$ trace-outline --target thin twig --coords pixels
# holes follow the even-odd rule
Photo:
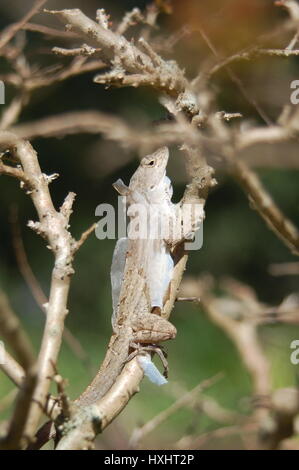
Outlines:
[[[141,427],[134,430],[130,439],[130,446],[135,449],[144,438],[144,437],[153,431],[162,423],[181,408],[184,407],[198,399],[198,395],[200,395],[202,391],[218,382],[224,375],[220,373],[213,377],[205,380],[199,384],[191,390],[183,395],[170,406],[162,411],[153,418],[147,422]]]
[[[218,428],[214,430],[203,433],[198,436],[185,436],[175,443],[173,447],[175,449],[197,449],[201,447],[206,443],[216,438],[223,438],[234,435],[240,435],[244,436],[245,432],[251,434],[256,432],[258,428],[258,423],[249,421],[248,423],[234,425]]]
[[[5,351],[5,358],[4,363],[0,362],[0,368],[6,375],[17,387],[21,387],[23,381],[25,376],[25,372],[24,370],[18,362],[10,355],[8,351]]]
[[[17,359],[26,372],[35,362],[35,355],[30,341],[27,335],[23,329],[17,317],[13,311],[4,292],[0,292],[0,331],[2,336],[9,346],[12,348],[16,355]]]
[[[16,388],[14,388],[8,392],[5,396],[1,398],[0,403],[0,413],[1,413],[7,409],[14,401],[17,395],[18,391],[18,389]]]
[[[251,96],[251,95],[247,90],[240,79],[226,63],[224,66],[227,72],[231,79],[237,86],[245,98],[256,110],[259,115],[269,126],[272,122],[265,112],[257,102],[255,98]],[[217,59],[221,58],[220,57],[215,47],[212,43],[210,39],[202,28],[198,29],[206,43]]]
[[[74,250],[75,248],[76,252],[84,243],[91,234],[96,230],[98,224],[94,223],[86,230],[81,234],[80,238],[75,244]]]
[[[54,36],[56,38],[69,39],[77,39],[78,35],[70,31],[66,31],[60,30],[43,25],[32,23],[26,23],[21,29],[40,33],[50,37],[51,40]]]
[[[101,51],[101,49],[97,49],[89,46],[85,44],[81,46],[82,47],[71,49],[67,49],[59,47],[53,47],[52,52],[58,55],[69,57],[77,56],[81,55],[86,56],[90,56],[96,54],[96,53]]]
[[[9,429],[7,435],[0,444],[0,448],[8,450],[13,450],[22,449],[27,443],[26,437],[24,433],[25,428],[32,403],[35,388],[37,380],[36,368],[31,368],[28,372],[22,384],[17,400],[14,412],[11,418]]]
[[[11,126],[16,122],[20,115],[24,107],[27,103],[29,99],[29,92],[21,87],[18,94],[13,98],[9,105],[4,111],[1,118],[0,126],[0,130],[5,130]]]
[[[24,187],[29,193],[33,189],[32,182],[27,176],[24,172],[24,171],[19,168],[11,167],[13,166],[4,165],[0,157],[0,175],[2,174],[13,177],[17,179],[21,182],[21,187]]]
[[[294,254],[299,255],[299,232],[296,226],[283,214],[265,188],[255,172],[248,167],[245,163],[239,160],[235,160],[232,165],[231,169],[233,174],[240,183],[248,196],[253,208],[256,209],[269,226],[291,251]]]
[[[73,10],[49,11],[46,12],[56,15],[63,23],[68,24],[72,31],[79,33],[91,46],[100,47],[102,50],[102,56],[105,61],[112,65],[112,69],[108,73],[95,77],[95,82],[100,83],[112,84],[118,86],[125,86],[129,84],[133,86],[146,85],[162,90],[172,96],[179,97],[180,94],[185,92],[188,84],[183,71],[173,62],[164,61],[161,57],[159,64],[155,63],[149,55],[117,33],[96,23],[86,16],[78,9],[71,9]],[[190,112],[190,102],[185,103]],[[197,100],[192,96],[193,101]],[[192,101],[192,108],[194,104]]]
[[[250,321],[251,317],[260,311],[258,302],[252,301],[251,296],[249,302],[247,290],[245,290],[245,298],[239,283],[236,288],[236,283],[227,283],[222,284],[223,288],[233,288],[235,297],[230,300],[215,297],[212,293],[212,285],[209,279],[202,278],[201,280],[195,282],[194,289],[200,297],[202,306],[208,317],[224,331],[231,339],[238,350],[244,364],[252,378],[254,394],[259,397],[268,396],[271,392],[271,384],[269,364],[260,345],[257,333],[257,326],[254,322]],[[242,291],[242,298],[236,297]],[[185,288],[182,285],[182,294]],[[239,314],[234,317],[234,312]]]
[[[9,26],[2,34],[0,38],[0,49],[8,43],[15,35],[18,31],[24,27],[24,26],[38,11],[46,2],[48,0],[36,0],[34,3],[33,7],[29,10],[21,20]]]
[[[86,57],[76,57],[69,67],[64,68],[61,72],[58,72],[51,75],[47,75],[42,72],[37,76],[33,76],[27,79],[24,84],[27,90],[31,91],[42,87],[46,87],[60,82],[76,76],[81,74],[99,70],[105,67],[105,64],[101,60],[97,60],[89,61],[85,63]]]
[[[139,8],[133,8],[131,11],[126,13],[116,29],[117,34],[122,35],[129,29],[129,27],[136,25],[138,23],[144,22],[145,20]]]
[[[299,262],[290,262],[288,263],[274,263],[269,266],[269,273],[274,276],[284,276],[295,275],[299,275]]]
[[[21,273],[33,296],[33,297],[43,313],[46,314],[46,305],[48,304],[48,300],[41,286],[32,270],[26,253],[18,220],[17,208],[13,206],[11,213],[12,237],[14,249],[18,266]],[[90,362],[90,359],[80,342],[66,326],[63,332],[63,337],[66,342],[75,355],[82,361],[85,366],[89,369],[90,373],[93,373]],[[87,235],[80,245],[81,246],[87,237]],[[78,250],[79,246],[75,249]]]

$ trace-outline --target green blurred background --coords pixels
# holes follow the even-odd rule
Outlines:
[[[161,389],[144,380],[139,394],[133,398],[123,413],[98,439],[98,448],[126,448],[132,430],[174,402],[173,389],[176,384],[188,389],[219,371],[224,371],[224,378],[205,392],[227,408],[246,413],[249,405],[244,398],[251,395],[251,382],[234,347],[221,330],[212,325],[200,308],[188,303],[178,303],[173,311],[172,320],[178,330],[177,339],[167,345],[170,367],[170,383]],[[273,277],[269,273],[269,264],[296,260],[288,250],[266,226],[257,213],[250,209],[247,199],[236,183],[220,169],[217,174],[218,185],[209,196],[206,208],[203,249],[190,255],[187,272],[196,276],[208,272],[217,279],[228,275],[254,287],[261,301],[275,306],[287,295],[298,290],[298,276]],[[60,138],[34,139],[33,144],[38,153],[42,170],[48,174],[58,172],[61,176],[50,186],[53,199],[58,207],[70,190],[77,194],[71,221],[71,233],[77,237],[96,220],[94,213],[97,205],[106,202],[117,206],[117,197],[111,185],[119,176],[127,183],[138,162],[138,156],[99,136],[82,134]],[[111,240],[97,240],[93,234],[80,250],[75,259],[75,274],[72,280],[67,325],[78,338],[88,354],[89,364],[80,362],[66,344],[62,348],[58,366],[59,372],[69,380],[68,391],[73,399],[85,388],[104,355],[111,332],[111,300],[109,270],[115,241]],[[16,181],[1,176],[0,207],[0,286],[6,293],[38,351],[44,322],[43,314],[35,302],[19,271],[12,243],[11,210],[17,206],[23,239],[30,264],[47,295],[53,259],[43,240],[26,227],[27,221],[37,217],[30,201],[19,188]],[[203,27],[223,56],[236,52],[251,43],[257,36],[274,28],[286,15],[270,1],[256,0],[195,2],[197,1],[173,1],[173,15],[162,14],[159,23],[162,28],[152,34],[169,36],[186,23]],[[35,92],[19,123],[69,111],[95,109],[123,117],[130,124],[141,129],[165,117],[165,111],[159,103],[155,93],[147,89],[107,89],[92,82],[94,73],[82,75],[52,86],[42,88]],[[286,144],[274,147],[263,146],[247,151],[246,158],[256,166],[263,181],[282,209],[299,226],[298,152],[295,144]],[[277,118],[282,106],[289,98],[291,81],[299,78],[298,58],[280,59],[264,58],[249,62],[238,62],[233,67],[247,89],[273,120]],[[299,338],[299,327],[274,325],[260,328],[262,344],[270,360],[274,388],[296,384],[299,367],[290,364],[290,341]],[[219,426],[200,411],[181,410],[169,419],[144,441],[144,446],[166,448],[185,434],[206,432]],[[217,97],[217,109],[229,112],[241,112],[250,122],[262,124],[261,118],[223,70],[210,84]],[[212,55],[196,30],[182,39],[171,54],[186,70],[187,76],[194,77],[203,61]],[[49,0],[47,8],[82,8],[85,13],[94,17],[97,8],[106,8],[115,23],[133,6],[144,8],[149,2],[136,0],[126,1],[66,0],[58,2]],[[50,40],[37,33],[27,32],[26,54],[30,63],[46,66],[61,60],[49,53],[54,45],[68,46],[63,40]],[[182,159],[176,147],[171,149],[169,173],[173,181],[176,201],[182,195],[186,181]],[[0,0],[0,28],[21,17],[30,6],[30,2]],[[243,447],[237,436],[205,444],[209,448]],[[45,14],[39,14],[31,21],[61,28],[60,24]],[[12,388],[12,383],[0,374],[0,401]],[[7,86],[7,104],[14,95],[14,89]],[[9,67],[3,60],[0,64],[2,74]],[[5,410],[0,417],[7,418],[10,410]],[[281,44],[287,44],[287,39],[282,37]]]

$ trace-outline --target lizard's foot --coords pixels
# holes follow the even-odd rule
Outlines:
[[[162,312],[160,307],[159,307],[156,306],[152,308],[151,313],[159,316],[162,316]]]
[[[169,370],[167,358],[167,354],[162,346],[154,345],[156,344],[148,345],[149,344],[144,345],[140,343],[132,342],[131,341],[130,346],[130,347],[135,349],[128,357],[125,362],[128,362],[138,355],[144,351],[158,354],[159,357],[162,363],[164,369],[163,374],[164,378],[168,378],[168,372]]]

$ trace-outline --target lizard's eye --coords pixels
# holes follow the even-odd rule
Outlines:
[[[150,167],[154,166],[155,162],[154,160],[151,160],[145,164],[148,166],[152,166]]]

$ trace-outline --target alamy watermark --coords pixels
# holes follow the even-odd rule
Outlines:
[[[299,340],[293,340],[290,345],[290,348],[294,350],[291,354],[290,357],[290,362],[294,365],[298,365],[299,363]]]
[[[0,341],[0,364],[5,364],[6,360],[6,357],[5,346],[3,341]]]
[[[293,80],[290,85],[290,88],[295,90],[291,93],[290,98],[291,103],[295,105],[299,104],[299,80]]]
[[[4,82],[0,80],[0,104],[5,104],[5,86]]]
[[[203,244],[203,224],[199,222],[197,227],[193,221],[203,221],[203,210],[201,206],[197,204],[184,204],[179,212],[176,212],[174,207],[172,208],[166,207],[162,204],[148,204],[138,203],[130,205],[127,214],[130,218],[130,223],[127,225],[126,208],[126,197],[118,197],[117,215],[114,207],[110,204],[101,204],[97,206],[95,213],[96,216],[101,218],[97,224],[96,233],[97,238],[101,240],[106,239],[113,239],[127,237],[132,240],[159,240],[159,239],[172,241],[186,239],[185,245],[185,249],[192,250],[199,250]]]

